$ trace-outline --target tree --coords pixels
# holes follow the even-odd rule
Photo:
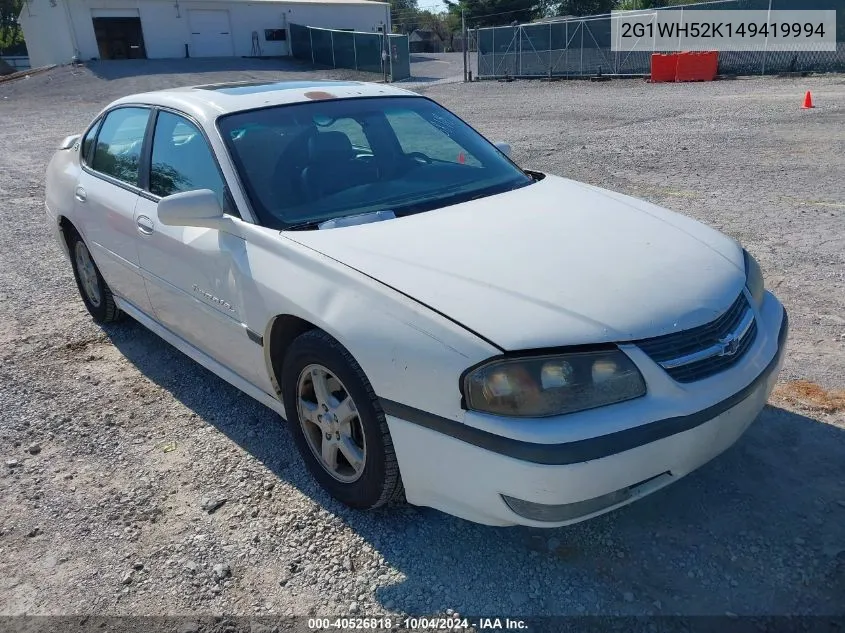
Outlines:
[[[418,28],[430,30],[436,34],[441,40],[445,42],[449,40],[449,28],[445,16],[431,11],[420,11],[417,16]]]
[[[578,16],[606,14],[617,8],[617,0],[562,0],[559,5],[556,12],[559,15],[574,15]]]
[[[515,21],[520,23],[529,22],[545,14],[545,0],[444,0],[450,15],[460,18],[463,10],[467,22],[467,26],[473,28],[481,26],[496,26],[509,24]]]
[[[620,0],[618,9],[623,10],[635,10],[660,8],[679,5],[696,4],[706,0]]]
[[[0,50],[23,48],[23,35],[18,22],[18,18],[23,6],[23,0],[0,0]]]
[[[391,23],[395,30],[408,33],[416,28],[416,18],[418,13],[417,4],[417,0],[389,0],[391,12]],[[414,28],[407,28],[410,26]]]
[[[402,14],[413,13],[417,11],[417,0],[390,0],[391,14],[404,15]]]

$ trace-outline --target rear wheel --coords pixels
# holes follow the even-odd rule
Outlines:
[[[321,486],[335,498],[352,507],[362,509],[374,508],[403,497],[403,490],[396,457],[386,420],[372,388],[363,371],[351,355],[339,342],[320,330],[311,330],[300,336],[291,344],[283,364],[281,381],[288,422],[299,450],[310,471]]]
[[[97,323],[105,323],[117,321],[122,317],[122,313],[116,305],[112,294],[95,263],[86,244],[75,230],[70,229],[68,236],[68,246],[75,280],[82,299],[88,311]]]

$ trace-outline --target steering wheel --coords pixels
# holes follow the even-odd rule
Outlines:
[[[424,164],[433,164],[433,159],[425,154],[421,152],[413,151],[415,152],[410,152],[406,154],[407,157],[415,160]]]

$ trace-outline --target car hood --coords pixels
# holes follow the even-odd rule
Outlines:
[[[443,314],[506,350],[514,350],[634,340],[694,327],[713,320],[734,302],[745,283],[742,249],[737,242],[696,221],[634,198],[558,177],[548,176],[531,185],[509,192],[398,219],[336,229],[283,233],[289,238],[370,276]]]

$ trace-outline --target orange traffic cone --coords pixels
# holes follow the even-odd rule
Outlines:
[[[805,95],[804,102],[801,109],[813,109],[814,107],[811,91],[807,91]]]

